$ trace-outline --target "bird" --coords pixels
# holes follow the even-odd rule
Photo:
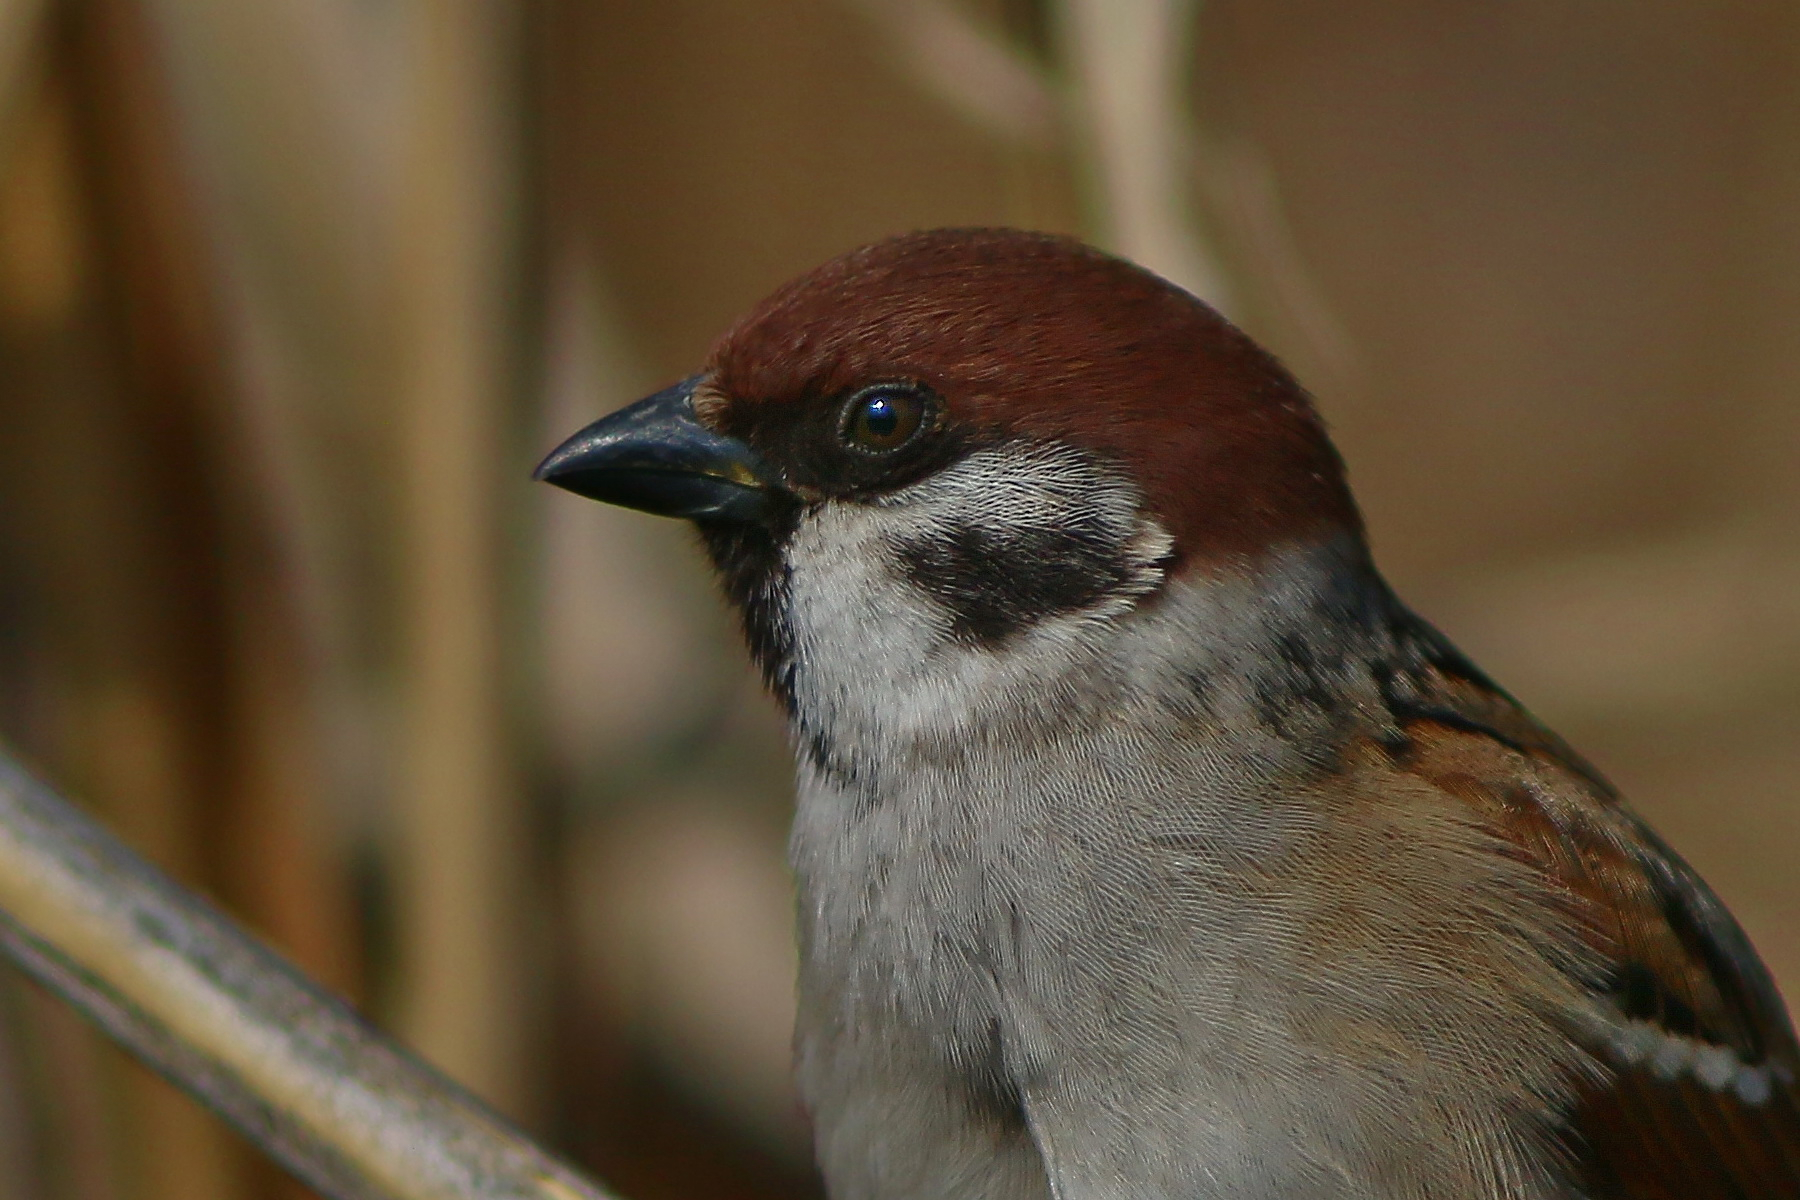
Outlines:
[[[543,460],[535,477],[585,497],[691,521],[791,733],[798,779],[791,837],[800,957],[794,1067],[822,1176],[833,1200],[1720,1200],[1800,1198],[1800,1047],[1773,979],[1723,903],[1596,770],[1399,599],[1376,568],[1342,462],[1307,391],[1268,353],[1202,301],[1145,269],[1066,237],[998,228],[904,233],[845,254],[786,283],[727,330],[692,377],[582,428]]]

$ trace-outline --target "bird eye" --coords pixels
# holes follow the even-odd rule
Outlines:
[[[901,448],[914,438],[923,426],[926,413],[926,399],[920,392],[910,388],[885,385],[867,389],[856,394],[847,402],[839,435],[848,446],[867,453],[885,453]]]

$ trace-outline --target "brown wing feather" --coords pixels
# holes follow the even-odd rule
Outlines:
[[[1779,992],[1743,932],[1706,884],[1629,810],[1600,775],[1463,659],[1433,630],[1422,624],[1410,632],[1404,661],[1387,684],[1403,764],[1475,808],[1505,847],[1561,882],[1584,919],[1590,943],[1611,969],[1594,985],[1634,1041],[1625,1046],[1615,1037],[1596,1048],[1615,1073],[1603,1083],[1582,1083],[1567,1125],[1574,1172],[1591,1200],[1795,1200],[1800,1197],[1800,1049]]]
[[[1800,1194],[1800,1108],[1790,1084],[1759,1105],[1747,1105],[1730,1092],[1715,1092],[1689,1077],[1667,1081],[1641,1069],[1624,1071],[1611,1085],[1586,1091],[1574,1116],[1578,1173],[1590,1200],[1783,1200]]]

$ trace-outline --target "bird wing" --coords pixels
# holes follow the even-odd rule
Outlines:
[[[1601,776],[1422,622],[1410,634],[1410,658],[1387,684],[1407,767],[1474,806],[1505,848],[1549,874],[1577,903],[1590,944],[1607,968],[1596,984],[1606,1022],[1591,1034],[1611,1076],[1582,1084],[1568,1122],[1568,1146],[1575,1173],[1591,1200],[1777,1200],[1800,1197],[1800,1047],[1777,988],[1738,924],[1704,882],[1626,806]]]

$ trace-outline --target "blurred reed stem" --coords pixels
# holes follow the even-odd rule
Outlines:
[[[506,98],[516,37],[507,5],[486,0],[418,0],[403,7],[410,82],[402,103],[402,162],[394,232],[398,245],[394,287],[400,317],[397,386],[401,447],[401,611],[404,726],[394,844],[399,934],[403,953],[398,1027],[425,1056],[508,1112],[520,1112],[528,1096],[520,1046],[527,979],[518,899],[525,885],[523,811],[502,719],[500,549],[508,492],[502,488],[506,401],[513,391],[511,219],[517,215],[517,137]]]
[[[0,753],[0,946],[35,978],[75,1005],[115,1038],[199,1097],[291,1169],[334,1200],[608,1200],[604,1193],[544,1153],[449,1082],[407,1055],[197,897],[170,881]]]
[[[1147,266],[1227,311],[1233,300],[1225,270],[1198,232],[1193,209],[1193,137],[1187,101],[1199,0],[1054,0],[1054,22],[1071,89],[1071,129],[1092,207],[1095,239],[1114,251]]]
[[[34,51],[40,39],[46,5],[45,0],[0,0],[0,164],[7,160],[19,107],[24,100],[29,86],[29,76],[36,63]]]
[[[310,654],[295,596],[293,553],[260,444],[244,423],[253,391],[239,374],[239,342],[220,305],[215,257],[152,20],[131,0],[58,6],[45,48],[50,151],[35,170],[65,170],[19,283],[35,321],[31,355],[46,371],[25,380],[15,427],[21,461],[79,461],[79,480],[27,478],[36,523],[31,576],[43,599],[36,628],[59,698],[46,741],[52,758],[71,764],[100,804],[172,871],[223,896],[315,969],[345,981],[353,958],[338,846],[317,827],[321,795]],[[131,1070],[114,1134],[128,1146],[134,1194],[224,1198],[255,1187],[265,1168],[162,1082]],[[91,1146],[66,1151],[102,1164],[122,1156]]]

